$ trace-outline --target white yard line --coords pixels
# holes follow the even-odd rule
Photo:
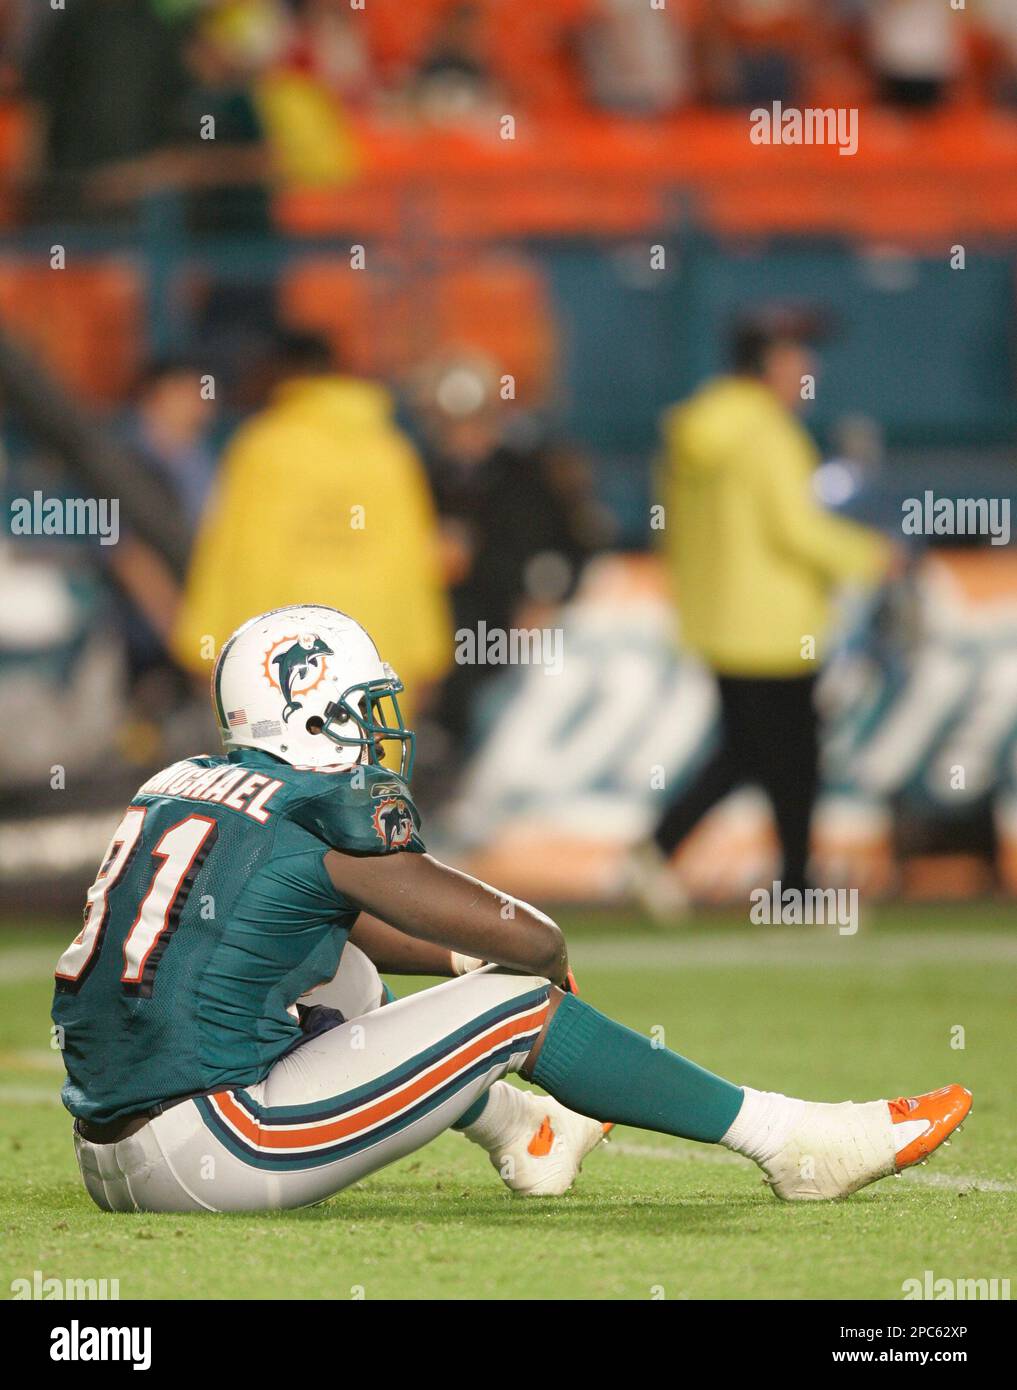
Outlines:
[[[676,1162],[704,1163],[723,1166],[737,1165],[746,1166],[748,1161],[724,1149],[709,1147],[693,1149],[679,1146],[669,1147],[659,1144],[644,1144],[622,1140],[610,1139],[598,1152],[630,1157]],[[911,1170],[901,1180],[910,1184],[943,1188],[956,1191],[971,1190],[1006,1193],[1017,1192],[1017,1182],[1009,1182],[970,1175],[953,1175]]]
[[[745,1166],[749,1161],[725,1149],[709,1146],[693,1149],[681,1147],[667,1147],[661,1144],[643,1144],[610,1137],[596,1152],[607,1152],[618,1155],[671,1161]]]
[[[1017,933],[917,931],[869,935],[863,930],[854,936],[839,936],[835,927],[778,928],[759,926],[750,933],[724,930],[713,936],[699,931],[686,937],[677,932],[664,936],[617,934],[602,938],[575,937],[572,954],[578,966],[622,972],[668,968],[697,967],[834,966],[890,968],[926,963],[1017,964]],[[5,946],[0,942],[0,986],[50,978],[59,952],[52,947]]]
[[[0,985],[25,983],[51,977],[59,954],[59,947],[56,951],[52,946],[42,947],[16,947],[0,946]],[[68,936],[68,944],[72,937]]]
[[[60,1051],[41,1048],[23,1048],[0,1051],[0,1070],[10,1070],[28,1072],[49,1072],[63,1074],[65,1069]]]
[[[927,963],[1017,964],[1017,936],[982,932],[928,933],[917,930],[913,935],[902,932],[884,935],[838,936],[835,928],[805,927],[796,929],[757,927],[752,934],[724,932],[715,937],[698,934],[683,938],[678,934],[660,938],[614,936],[602,939],[576,938],[571,953],[580,972],[583,967],[624,972],[683,967],[709,968],[778,966],[888,968]]]
[[[38,1105],[62,1107],[59,1088],[48,1088],[28,1086],[0,1084],[0,1105],[5,1104]]]
[[[974,1175],[953,1175],[930,1172],[916,1172],[912,1171],[904,1174],[902,1181],[923,1186],[936,1187],[953,1190],[972,1190],[1004,1193],[1017,1191],[1017,1182],[1009,1182],[981,1177]]]

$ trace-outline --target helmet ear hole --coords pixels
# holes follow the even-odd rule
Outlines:
[[[315,715],[308,718],[305,725],[306,730],[309,734],[316,735],[320,734],[323,728],[324,721],[320,716]]]
[[[349,722],[350,716],[348,712],[342,705],[337,702],[331,702],[326,707],[324,712],[325,718],[333,721],[338,724],[344,724]]]

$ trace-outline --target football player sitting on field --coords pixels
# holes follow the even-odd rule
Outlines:
[[[920,1097],[831,1105],[736,1086],[606,1017],[570,991],[567,952],[561,932],[547,916],[428,856],[408,787],[414,736],[400,722],[397,680],[358,623],[332,608],[294,605],[254,618],[228,639],[215,666],[212,695],[227,754],[178,762],[145,782],[123,815],[88,894],[83,929],[58,962],[54,1010],[68,1075],[64,1089],[81,1175],[94,1202],[107,1210],[230,1211],[290,1208],[318,1202],[455,1127],[487,1151],[510,1188],[533,1195],[564,1193],[611,1122],[723,1145],[757,1162],[779,1198],[838,1198],[928,1157],[964,1121],[972,1097],[956,1084]],[[386,1006],[378,971],[457,977]],[[402,746],[400,775],[380,761],[391,740]],[[543,1097],[500,1080],[513,1072],[548,1091]]]

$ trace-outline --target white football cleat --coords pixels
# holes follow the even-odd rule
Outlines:
[[[840,1104],[806,1103],[801,1118],[776,1155],[761,1164],[775,1196],[788,1201],[834,1199],[844,1197],[877,1180],[926,1160],[963,1122],[971,1108],[971,1093],[957,1084],[921,1096],[863,1103],[848,1102]]]
[[[690,908],[689,895],[672,863],[651,840],[633,846],[622,863],[619,887],[622,893],[635,899],[651,919],[660,922],[673,922],[688,916]]]
[[[526,1103],[522,1125],[512,1138],[489,1153],[490,1160],[509,1189],[526,1196],[559,1196],[569,1191],[579,1173],[583,1160],[605,1137],[611,1126],[573,1112],[549,1096],[524,1093]]]

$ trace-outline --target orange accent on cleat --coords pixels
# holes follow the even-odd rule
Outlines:
[[[545,1115],[539,1128],[531,1139],[527,1147],[527,1152],[536,1157],[544,1157],[550,1153],[555,1139],[555,1134],[550,1122],[550,1117]]]
[[[936,1151],[965,1120],[971,1108],[973,1095],[957,1083],[916,1097],[902,1097],[888,1103],[892,1122],[898,1124],[926,1121],[926,1129],[896,1153],[895,1165],[898,1172],[912,1165],[923,1163]]]

